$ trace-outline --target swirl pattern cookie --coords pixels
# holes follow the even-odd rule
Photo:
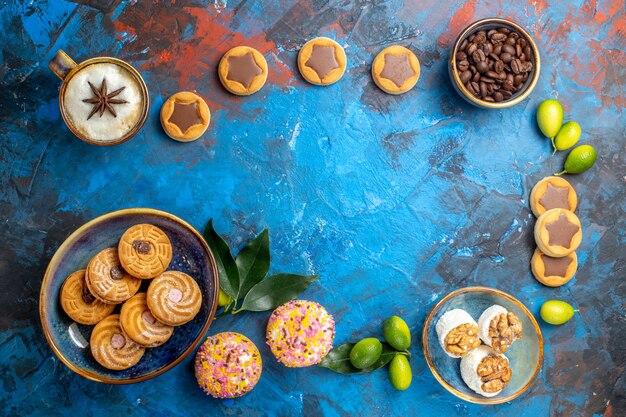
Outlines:
[[[118,313],[107,317],[98,323],[93,329],[90,340],[91,352],[96,361],[107,369],[116,370],[121,370],[129,368],[137,364],[145,352],[145,348],[137,344],[124,333],[121,327]]]
[[[545,254],[552,257],[564,257],[575,251],[579,246],[582,240],[582,231],[580,222],[577,216],[572,212],[568,210],[557,208],[547,211],[538,218],[535,225],[534,234],[536,243],[540,250]]]
[[[268,73],[268,68],[266,60],[260,52],[253,48],[245,46],[237,46],[228,51],[222,58],[218,67],[219,78],[225,88],[230,92],[237,95],[250,95],[260,90],[266,82]]]
[[[536,249],[531,260],[531,269],[534,276],[540,283],[550,287],[558,287],[564,285],[572,279],[576,272],[578,264],[576,252],[573,252],[566,256],[558,258],[550,257],[543,253],[538,249]]]
[[[132,297],[139,289],[141,282],[142,281],[130,275],[122,268],[118,255],[118,250],[114,248],[108,248],[98,253],[89,263],[85,277],[86,284],[90,292],[99,300],[107,304],[118,304]]]
[[[189,142],[198,139],[206,130],[210,122],[210,111],[208,106],[204,100],[199,96],[191,92],[178,92],[166,100],[161,109],[160,118],[163,129],[170,138],[182,142]]]
[[[89,291],[85,283],[85,269],[74,272],[70,275],[62,285],[60,293],[60,302],[63,309],[70,318],[78,323],[86,325],[92,325],[97,323],[114,312],[115,305],[110,304],[106,304],[96,299]]]
[[[130,274],[135,277],[142,279],[148,279],[156,277],[167,269],[172,258],[172,247],[168,236],[160,229],[154,225],[146,224],[138,224],[128,229],[121,237],[118,247],[120,261],[123,268]]]
[[[413,52],[406,48],[398,45],[393,45],[382,50],[375,58],[372,65],[372,77],[375,83],[379,88],[387,93],[396,95],[405,93],[413,88],[416,84],[420,75],[420,65],[419,61]]]
[[[307,42],[300,51],[298,57],[298,64],[299,70],[305,80],[312,84],[325,86],[337,82],[343,75],[346,69],[347,63],[346,55],[344,49],[335,41],[329,38],[323,37],[318,37]]]
[[[159,346],[166,342],[171,336],[173,332],[173,327],[164,324],[158,321],[151,313],[146,302],[146,293],[138,293],[123,304],[120,314],[120,324],[125,334],[137,343],[145,347],[154,347]]]
[[[561,177],[552,176],[541,179],[533,188],[529,198],[531,210],[536,217],[540,216],[548,210],[556,208],[560,208],[569,210],[573,212],[577,206],[577,195],[574,189],[569,182]]]
[[[194,279],[190,276],[182,272],[176,271],[166,271],[151,282],[147,292],[147,303],[150,310],[156,319],[170,326],[178,326],[186,323],[192,320],[200,310],[202,302],[202,294],[200,288]]]

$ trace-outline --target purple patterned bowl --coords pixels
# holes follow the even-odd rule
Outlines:
[[[161,374],[174,367],[198,346],[209,328],[216,310],[219,287],[217,267],[212,253],[201,235],[191,225],[171,214],[158,210],[143,208],[132,208],[109,213],[91,220],[72,233],[57,250],[50,262],[44,276],[40,294],[39,310],[44,333],[53,351],[65,365],[82,376],[98,382],[114,384],[125,384],[143,381]],[[114,371],[104,368],[93,359],[89,346],[89,339],[93,326],[87,326],[76,323],[65,314],[60,305],[59,296],[61,286],[66,278],[74,271],[86,268],[88,261],[102,249],[116,246],[123,232],[130,227],[140,223],[150,223],[160,228],[169,236],[173,249],[173,257],[168,269],[182,271],[196,279],[203,294],[202,306],[198,314],[191,322],[175,328],[173,335],[164,345],[147,350],[138,364],[126,370]],[[145,291],[150,280],[146,280],[139,291]]]

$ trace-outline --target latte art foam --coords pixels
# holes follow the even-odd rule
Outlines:
[[[145,104],[140,84],[133,74],[125,68],[117,64],[111,63],[98,63],[89,65],[77,72],[68,82],[64,95],[64,111],[69,123],[81,134],[91,140],[105,142],[114,141],[123,137],[135,127],[141,118]],[[89,83],[99,90],[105,78],[108,94],[120,88],[126,87],[113,98],[127,102],[113,105],[117,116],[106,110],[101,116],[99,111],[88,118],[95,105],[82,101],[96,97]]]

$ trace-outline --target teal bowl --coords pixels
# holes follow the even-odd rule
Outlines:
[[[43,331],[53,351],[66,366],[83,377],[99,382],[113,384],[127,384],[143,381],[161,374],[174,367],[196,348],[208,330],[216,311],[219,287],[216,262],[208,246],[201,235],[190,225],[174,215],[158,210],[142,208],[132,208],[109,213],[93,219],[76,230],[59,247],[50,262],[44,276],[40,294],[39,309]],[[176,327],[171,338],[164,344],[156,348],[147,349],[139,363],[129,369],[118,371],[108,370],[97,363],[92,356],[88,343],[93,326],[87,326],[76,323],[67,316],[60,306],[59,298],[60,288],[67,277],[74,271],[85,268],[90,259],[100,251],[108,247],[116,247],[125,230],[138,223],[151,223],[163,230],[170,239],[173,249],[173,257],[168,269],[181,271],[195,278],[203,294],[201,309],[192,321],[182,326]],[[146,291],[150,280],[146,280],[139,291]],[[115,313],[120,311],[117,305]]]
[[[508,294],[496,289],[484,287],[467,287],[455,291],[447,295],[437,303],[427,317],[424,326],[422,338],[423,352],[429,368],[435,377],[444,388],[456,396],[466,401],[479,404],[500,404],[513,400],[528,390],[536,378],[541,368],[543,360],[543,340],[539,326],[533,315],[529,311],[520,301]],[[500,305],[512,312],[522,321],[523,329],[522,338],[514,342],[505,354],[509,360],[513,374],[511,380],[505,389],[497,395],[489,398],[481,396],[470,389],[461,378],[460,367],[460,359],[449,357],[440,346],[435,328],[437,322],[441,316],[450,310],[458,308],[465,310],[477,321],[483,311],[494,304]]]

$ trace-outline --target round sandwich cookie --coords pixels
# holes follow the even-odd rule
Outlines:
[[[575,251],[579,246],[582,240],[582,231],[580,222],[578,218],[573,212],[564,209],[556,208],[547,211],[538,218],[535,225],[534,232],[535,241],[539,249],[545,254],[552,257],[564,257]]]
[[[166,100],[161,109],[160,118],[163,129],[168,136],[173,139],[182,142],[188,142],[193,141],[201,137],[208,127],[210,122],[210,111],[208,106],[202,98],[194,93],[185,91],[176,93]]]
[[[307,42],[301,49],[298,55],[298,64],[299,70],[304,79],[312,84],[325,86],[337,82],[343,75],[346,69],[347,63],[346,55],[344,49],[335,41],[329,38],[323,37],[318,37]]]
[[[573,212],[577,206],[577,195],[574,189],[568,181],[560,177],[552,176],[541,179],[535,186],[531,192],[529,200],[531,210],[536,217],[540,216],[548,210],[558,208],[569,210]]]
[[[63,309],[68,316],[73,320],[78,323],[86,325],[92,325],[97,323],[114,312],[115,305],[111,304],[106,304],[96,299],[89,291],[85,282],[85,269],[73,273],[66,279],[61,288],[60,295],[60,302]]]
[[[133,296],[138,290],[142,281],[132,276],[122,268],[118,254],[118,250],[114,248],[108,248],[98,253],[89,263],[85,275],[85,282],[87,287],[92,295],[99,300],[107,304],[118,304],[123,302]]]
[[[226,89],[233,94],[245,96],[250,95],[260,90],[264,85],[267,79],[268,73],[268,68],[267,63],[263,55],[255,49],[247,46],[238,46],[229,50],[221,59],[218,68],[219,77],[221,82]]]
[[[133,276],[142,279],[148,279],[156,277],[167,269],[172,258],[172,247],[168,236],[160,229],[154,225],[146,224],[138,224],[128,229],[121,237],[118,247],[120,260],[121,264],[126,271]]]
[[[301,300],[294,300],[280,306],[271,314],[266,331],[266,341],[277,360],[287,367],[305,367],[317,364],[325,357],[332,348],[335,332],[335,324],[332,316],[319,304],[314,302]]]
[[[251,391],[259,380],[262,372],[262,360],[259,350],[253,342],[242,334],[231,332],[223,332],[210,337],[200,346],[195,358],[195,375],[199,385],[206,393],[216,398],[233,398],[240,397]]]
[[[375,83],[380,89],[389,94],[397,95],[405,93],[413,88],[416,84],[420,76],[420,65],[419,61],[413,52],[406,48],[398,45],[394,45],[386,48],[379,53],[373,61],[371,73]]]
[[[558,258],[550,257],[543,253],[538,249],[536,249],[531,260],[531,269],[534,276],[540,283],[550,287],[558,287],[564,285],[572,279],[576,272],[578,264],[576,252],[572,252],[566,256]]]
[[[92,354],[94,358],[99,364],[108,369],[115,370],[121,370],[129,368],[137,364],[144,354],[145,348],[137,344],[124,333],[121,327],[118,313],[107,317],[98,323],[93,330],[90,339],[90,345]]]
[[[202,294],[200,288],[195,280],[190,276],[182,272],[176,271],[166,271],[153,280],[148,288],[147,295],[147,304],[152,315],[159,321],[170,326],[180,326],[192,320],[200,310],[202,302]]]
[[[145,347],[155,347],[163,344],[170,338],[173,333],[174,328],[160,322],[153,316],[148,307],[146,300],[146,293],[138,293],[125,302],[122,306],[120,314],[120,324],[125,334],[138,344]]]

